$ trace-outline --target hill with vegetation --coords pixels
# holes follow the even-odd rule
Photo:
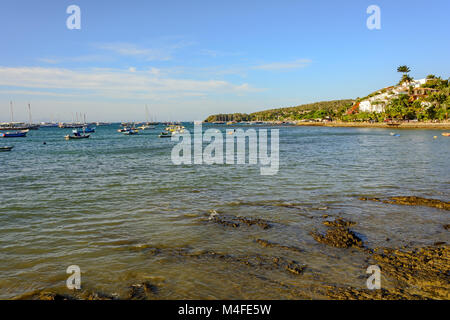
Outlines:
[[[343,121],[368,121],[381,122],[387,119],[428,121],[437,120],[448,120],[448,111],[450,103],[450,81],[429,74],[426,79],[422,79],[420,85],[407,73],[411,70],[406,66],[399,66],[396,71],[403,73],[398,84],[374,92],[363,98],[327,101],[318,102],[291,107],[273,109],[251,113],[216,114],[208,117],[204,122],[233,121],[237,122],[244,121],[292,121],[328,119]],[[381,104],[383,106],[372,112],[368,112],[364,110],[359,110],[359,104],[364,101],[370,101],[371,105]],[[424,94],[415,94],[418,88],[428,88]],[[376,99],[383,96],[383,100]]]
[[[251,114],[240,113],[226,114],[217,114],[209,116],[204,122],[229,121],[234,121],[238,122],[243,121],[292,121],[306,119],[322,119],[326,117],[333,117],[344,114],[353,104],[354,100],[347,99],[345,100],[338,100],[318,102],[291,107],[273,109],[251,113]]]

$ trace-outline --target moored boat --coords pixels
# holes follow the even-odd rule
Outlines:
[[[443,132],[442,135],[443,136],[449,137],[450,136],[450,132]]]
[[[3,146],[1,147],[0,148],[0,152],[4,152],[11,151],[13,148],[13,146]]]
[[[72,135],[67,135],[66,134],[65,139],[68,140],[85,139],[90,137],[90,134],[85,134],[75,133]]]
[[[29,129],[25,130],[10,132],[0,133],[0,137],[7,138],[24,137],[25,137],[29,130],[27,130]]]
[[[138,130],[135,129],[131,129],[122,133],[126,134],[124,135],[133,135],[138,134]]]
[[[167,132],[161,132],[159,136],[159,138],[169,138],[173,135]]]

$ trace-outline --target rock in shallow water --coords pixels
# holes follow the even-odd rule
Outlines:
[[[315,232],[311,233],[312,237],[317,241],[338,248],[363,247],[363,242],[358,235],[357,235],[351,230],[347,227],[357,224],[353,222],[346,220],[342,218],[337,218],[333,221],[326,221],[322,223],[328,227],[329,227],[325,235]]]
[[[365,201],[380,201],[384,203],[393,204],[403,205],[420,206],[424,206],[433,207],[446,210],[450,210],[450,203],[436,199],[431,199],[414,196],[398,196],[394,197],[391,197],[383,200],[378,198],[372,198],[362,197],[358,199]]]

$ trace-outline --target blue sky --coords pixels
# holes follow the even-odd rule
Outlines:
[[[48,120],[71,121],[73,113],[86,113],[89,120],[145,120],[145,105],[148,104],[151,114],[159,120],[187,120],[204,119],[209,113],[250,112],[269,108],[290,106],[317,101],[363,96],[377,89],[395,83],[401,77],[396,71],[397,65],[406,64],[412,69],[411,75],[418,79],[432,73],[448,79],[450,71],[449,0],[343,1],[252,1],[210,1],[66,0],[44,1],[2,0],[0,4],[0,34],[2,46],[0,53],[0,121],[10,121],[9,100],[14,102],[15,120],[27,120],[26,106],[30,101],[35,121]],[[69,30],[66,26],[66,8],[73,3],[81,8],[81,30]],[[374,4],[381,8],[381,30],[370,30],[366,27],[367,7]]]

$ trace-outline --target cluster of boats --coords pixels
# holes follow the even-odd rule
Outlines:
[[[185,131],[185,127],[181,125],[171,124],[165,128],[165,131],[161,132],[159,135],[160,138],[167,138],[172,137],[172,136],[177,134],[182,133]]]
[[[134,123],[130,124],[131,123],[121,123],[122,127],[119,129],[117,131],[126,135],[135,135],[139,133],[139,131],[150,130],[148,129],[153,129],[156,127],[150,123],[145,123],[137,127],[136,127]]]
[[[29,131],[29,129],[24,129],[26,130],[10,131],[4,132],[0,132],[0,137],[3,138],[13,138],[26,137],[26,136]],[[0,152],[11,151],[13,148],[13,146],[0,146]]]

